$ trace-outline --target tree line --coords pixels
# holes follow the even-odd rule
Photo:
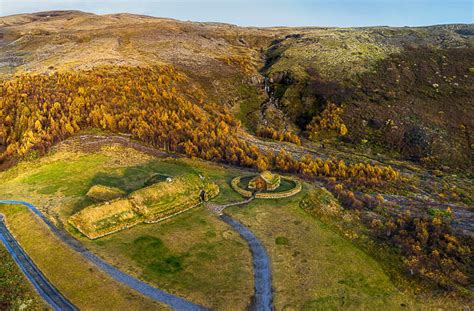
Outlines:
[[[0,162],[13,157],[22,157],[31,152],[43,154],[55,143],[83,129],[92,127],[118,133],[129,133],[133,138],[167,151],[180,153],[207,160],[255,168],[259,170],[274,169],[301,174],[310,177],[324,176],[345,179],[358,179],[371,184],[378,184],[399,178],[399,173],[389,167],[361,163],[348,165],[343,161],[327,160],[306,156],[298,161],[284,151],[277,154],[261,150],[256,146],[238,137],[241,125],[225,106],[206,101],[205,97],[192,84],[187,77],[170,66],[150,67],[102,66],[86,71],[64,72],[49,74],[24,74],[0,83],[0,134]],[[289,141],[300,142],[294,137],[288,137]]]

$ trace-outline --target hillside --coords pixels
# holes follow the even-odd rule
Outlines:
[[[244,28],[231,25],[214,23],[195,23],[127,14],[97,15],[75,11],[61,11],[0,17],[0,70],[6,77],[22,72],[49,72],[84,69],[102,65],[124,65],[133,66],[170,65],[183,72],[202,89],[206,97],[222,105],[229,106],[251,131],[257,130],[256,123],[263,124],[275,131],[289,131],[309,138],[308,124],[332,102],[343,107],[342,119],[349,132],[342,140],[352,148],[364,144],[364,149],[422,162],[429,166],[444,165],[445,169],[468,168],[472,165],[472,106],[470,98],[473,90],[473,74],[469,69],[474,65],[474,25],[451,25],[415,28],[391,28],[385,27],[363,28]],[[263,91],[265,77],[269,77],[269,95]]]
[[[55,200],[72,193],[77,204],[69,204],[66,210],[45,207],[45,213],[67,229],[66,218],[93,204],[90,198],[83,198],[92,185],[115,187],[123,195],[138,191],[151,176],[141,176],[138,188],[133,181],[141,174],[153,173],[147,165],[129,171],[123,164],[116,176],[107,176],[107,183],[96,182],[105,176],[94,176],[95,151],[87,146],[102,146],[111,141],[125,142],[146,153],[190,158],[176,164],[175,170],[186,170],[204,160],[229,170],[274,171],[301,179],[306,186],[296,201],[285,201],[292,209],[292,217],[302,217],[323,222],[339,235],[379,261],[399,288],[415,287],[417,293],[451,293],[461,303],[472,298],[474,230],[473,136],[474,48],[474,25],[446,25],[412,28],[373,27],[369,28],[247,28],[217,23],[198,23],[127,14],[98,15],[76,11],[55,11],[0,17],[0,170],[5,178],[25,174],[22,170],[49,157],[70,139],[82,148],[80,165],[68,163],[69,151],[42,173],[30,176],[30,183],[14,182],[0,187],[6,197],[44,194],[41,198]],[[274,230],[270,215],[256,202],[252,210],[230,210],[263,232]],[[161,252],[169,251],[147,235],[140,241],[126,230],[119,235],[127,236],[139,249],[151,242]],[[221,195],[215,200],[235,197],[220,172]],[[168,275],[165,282],[188,289],[192,298],[198,285],[192,282],[181,285]],[[131,208],[105,204],[106,210],[127,214]],[[119,153],[102,170],[128,160]],[[130,179],[134,187],[119,187],[121,178]],[[57,176],[75,181],[64,187]],[[287,217],[273,202],[276,215]],[[204,304],[207,293],[203,291],[197,299]],[[112,248],[112,256],[122,257],[119,249]],[[180,261],[188,250],[182,249],[182,255],[170,256]],[[71,169],[72,176],[63,176],[66,168]],[[138,224],[131,232],[142,231]],[[292,221],[285,219],[286,225],[291,227]],[[251,219],[255,212],[261,218]]]

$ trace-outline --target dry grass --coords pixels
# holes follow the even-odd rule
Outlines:
[[[127,199],[118,199],[113,201],[104,203],[99,205],[91,206],[80,211],[69,219],[69,223],[90,239],[95,239],[103,236],[135,225],[143,221],[143,217],[142,217],[134,211],[131,201]]]
[[[13,41],[20,38],[25,31],[31,34],[20,40],[26,52],[34,61],[25,66],[20,66],[16,69],[23,70],[48,71],[49,65],[61,70],[78,69],[85,69],[102,64],[145,66],[152,64],[173,64],[191,71],[197,67],[206,68],[205,76],[210,72],[239,72],[244,70],[254,74],[260,65],[255,66],[251,64],[262,62],[257,48],[246,47],[238,38],[254,43],[261,41],[266,45],[271,37],[265,30],[259,38],[255,37],[255,31],[248,29],[239,29],[225,25],[209,25],[181,22],[168,19],[154,18],[128,14],[120,14],[104,16],[75,12],[52,18],[37,18],[33,23],[27,15],[21,16],[0,18],[0,25],[7,22],[8,34],[5,39]],[[15,44],[10,47],[14,54],[19,47]],[[48,32],[54,35],[46,38]],[[231,61],[222,61],[225,57]]]
[[[144,297],[111,279],[55,237],[44,224],[24,207],[5,205],[0,205],[0,212],[5,214],[11,231],[35,263],[52,283],[69,299],[82,310],[135,310],[154,309],[165,310],[165,307]]]
[[[450,308],[451,302],[416,301],[410,294],[398,291],[380,265],[369,256],[298,207],[298,203],[307,192],[307,185],[303,185],[301,193],[293,197],[279,200],[256,200],[244,208],[232,208],[227,210],[254,231],[268,249],[273,268],[276,310],[380,309],[399,310],[403,302],[410,309]],[[71,230],[72,234],[79,238],[94,252],[119,268],[170,292],[217,310],[244,310],[248,304],[253,291],[250,252],[242,239],[203,207],[199,207],[158,224],[141,225],[92,241]],[[27,200],[37,204],[54,216],[57,211],[60,220],[67,219],[72,213],[84,207],[81,201],[94,180],[100,175],[100,184],[116,186],[122,189],[137,189],[155,173],[177,176],[192,173],[208,174],[219,186],[221,194],[212,201],[221,204],[242,200],[240,196],[230,188],[230,181],[236,176],[252,174],[247,171],[190,159],[162,159],[151,162],[135,161],[133,165],[120,163],[124,151],[120,147],[104,156],[103,151],[92,154],[69,152],[67,148],[34,162],[24,163],[0,175],[0,196]],[[85,309],[103,306],[110,295],[111,305],[120,310],[125,295],[97,271],[89,272],[88,267],[66,249],[40,224],[23,215],[21,219],[16,216],[14,232],[28,251],[38,259],[54,284],[62,282],[60,289],[72,294],[75,301],[92,297],[91,303],[81,302]],[[152,236],[156,243],[150,247],[139,247],[137,241]],[[174,269],[168,269],[161,259],[170,259]],[[76,279],[84,280],[86,289],[77,288]],[[139,309],[139,303],[134,300],[129,309]],[[15,212],[13,208],[7,219],[13,220]],[[51,191],[37,191],[50,186]],[[143,309],[154,309],[144,303]],[[82,170],[82,175],[73,174]],[[57,272],[58,263],[63,263]]]
[[[449,309],[449,306],[457,306],[451,301],[440,301],[434,298],[419,300],[410,292],[403,292],[396,288],[380,264],[353,244],[333,231],[329,227],[305,212],[299,206],[299,202],[306,194],[309,186],[305,185],[302,193],[288,199],[274,200],[255,200],[245,207],[231,207],[225,211],[249,227],[262,241],[269,253],[272,266],[275,310],[416,310]]]

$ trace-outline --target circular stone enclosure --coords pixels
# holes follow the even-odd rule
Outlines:
[[[302,186],[300,181],[291,177],[285,176],[281,176],[282,185],[274,191],[257,192],[255,195],[256,198],[265,199],[274,199],[285,198],[290,197],[297,194],[302,190]],[[231,181],[231,185],[232,189],[240,194],[245,197],[251,197],[253,194],[253,192],[246,189],[245,183],[249,184],[248,181],[256,175],[250,175],[246,176],[240,176],[236,177]],[[293,187],[289,186],[293,184]],[[281,191],[278,189],[284,189]]]

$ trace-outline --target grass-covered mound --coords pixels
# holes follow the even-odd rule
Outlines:
[[[91,239],[95,239],[130,227],[142,222],[143,222],[143,217],[134,211],[131,201],[127,199],[119,199],[111,202],[106,202],[99,205],[93,205],[84,209],[70,218],[69,223],[86,236]]]
[[[196,205],[202,200],[206,201],[218,195],[219,189],[216,184],[208,182],[203,177],[193,174],[190,174],[174,178],[169,181],[161,182],[145,188],[136,191],[131,194],[129,198],[137,212],[145,217],[145,222],[149,223],[159,221],[166,217],[173,215]]]
[[[91,186],[97,184],[118,188],[129,194],[143,187],[156,173],[166,177],[191,174],[207,176],[221,187],[216,201],[223,202],[239,200],[239,195],[228,187],[231,178],[245,173],[235,169],[226,169],[211,163],[182,158],[155,158],[141,152],[116,143],[108,135],[106,141],[91,150],[91,144],[84,144],[82,137],[75,137],[59,144],[52,153],[39,159],[22,163],[15,168],[0,173],[0,198],[20,198],[41,207],[49,200],[54,200],[54,206],[44,211],[49,215],[55,215],[64,228],[93,252],[120,269],[156,287],[175,294],[213,310],[227,310],[229,305],[236,310],[245,310],[253,293],[253,284],[251,255],[245,242],[223,222],[201,205],[191,209],[157,225],[140,225],[91,241],[68,223],[69,217],[95,203],[85,196]],[[56,240],[49,243],[48,228],[44,227],[41,232],[23,219],[13,223],[12,215],[4,212],[12,210],[8,206],[1,212],[6,214],[11,229],[34,259],[45,263],[41,268],[54,284],[65,284],[60,289],[83,310],[125,309],[138,310],[161,310],[158,304],[154,304],[141,295],[134,294],[132,289],[127,291],[95,269],[91,272],[84,265],[88,262],[75,262],[74,252],[59,256],[53,248],[61,246]],[[104,141],[95,134],[86,141]],[[147,240],[143,237],[151,236],[163,241],[162,245],[157,241]],[[58,262],[64,262],[63,269],[58,269]],[[24,208],[24,216],[30,216],[28,210]],[[78,279],[85,280],[79,283],[70,281]],[[20,232],[14,224],[22,227]]]
[[[129,287],[113,279],[94,264],[84,259],[82,255],[64,243],[34,214],[25,206],[16,205],[0,204],[0,213],[5,215],[9,229],[33,261],[52,284],[80,310],[168,310],[165,305],[139,294]],[[25,284],[17,289],[23,290],[28,284],[26,280],[7,284],[9,290],[3,287],[3,278],[0,274],[0,299],[15,299],[16,285]],[[33,303],[8,307],[0,306],[0,310],[32,310],[36,311],[45,310],[54,310],[45,304]],[[8,264],[10,255],[4,255],[0,250],[0,267],[3,267],[3,263]],[[10,277],[7,272],[5,281],[10,282]]]
[[[91,239],[95,239],[133,226],[141,222],[151,223],[160,221],[185,211],[199,204],[202,200],[206,201],[216,196],[219,192],[219,187],[215,184],[210,182],[203,177],[195,174],[187,174],[140,189],[131,193],[128,198],[118,199],[100,204],[87,207],[69,218],[69,223],[86,236]]]
[[[89,190],[86,195],[89,198],[96,202],[103,202],[108,201],[122,197],[125,193],[121,190],[117,188],[113,187],[109,187],[101,185],[93,185]]]
[[[117,144],[107,135],[106,142],[91,151],[90,144],[83,144],[85,137],[75,137],[61,143],[47,156],[21,164],[0,174],[0,194],[1,198],[22,199],[41,207],[52,201],[52,206],[44,210],[50,217],[56,219],[75,237],[94,253],[120,269],[155,286],[200,304],[212,310],[245,310],[250,302],[253,291],[251,256],[246,243],[224,223],[201,205],[157,225],[138,225],[97,240],[90,240],[66,223],[70,216],[93,203],[85,195],[92,185],[99,184],[119,188],[129,194],[144,187],[147,181],[156,174],[167,176],[181,176],[189,174],[209,176],[220,188],[220,195],[211,201],[216,204],[232,203],[243,199],[230,186],[231,180],[237,176],[251,176],[256,172],[185,158],[154,158],[137,150]],[[436,302],[428,295],[421,294],[418,301],[413,302],[410,295],[411,290],[400,291],[393,284],[401,284],[398,280],[389,278],[385,270],[349,241],[345,241],[332,227],[323,224],[310,212],[309,207],[304,209],[301,201],[307,202],[307,193],[314,188],[304,183],[302,191],[291,198],[272,200],[255,200],[244,207],[231,207],[225,211],[250,227],[266,247],[272,262],[272,270],[276,309],[316,310],[325,309],[361,309],[374,310],[382,308],[392,310],[405,309],[461,309],[454,298],[445,295]],[[52,282],[82,309],[157,309],[147,303],[145,297],[135,296],[120,285],[87,266],[87,262],[78,261],[73,251],[61,250],[61,243],[50,239],[51,233],[24,208],[19,218],[13,214],[19,208],[0,206],[1,213],[6,214],[11,230]],[[323,190],[314,192],[314,198],[320,201],[315,207],[316,211],[326,204],[337,204],[333,196]],[[86,280],[88,284],[72,282],[77,279]],[[99,140],[95,134],[86,141]],[[326,209],[337,212],[338,205]]]

